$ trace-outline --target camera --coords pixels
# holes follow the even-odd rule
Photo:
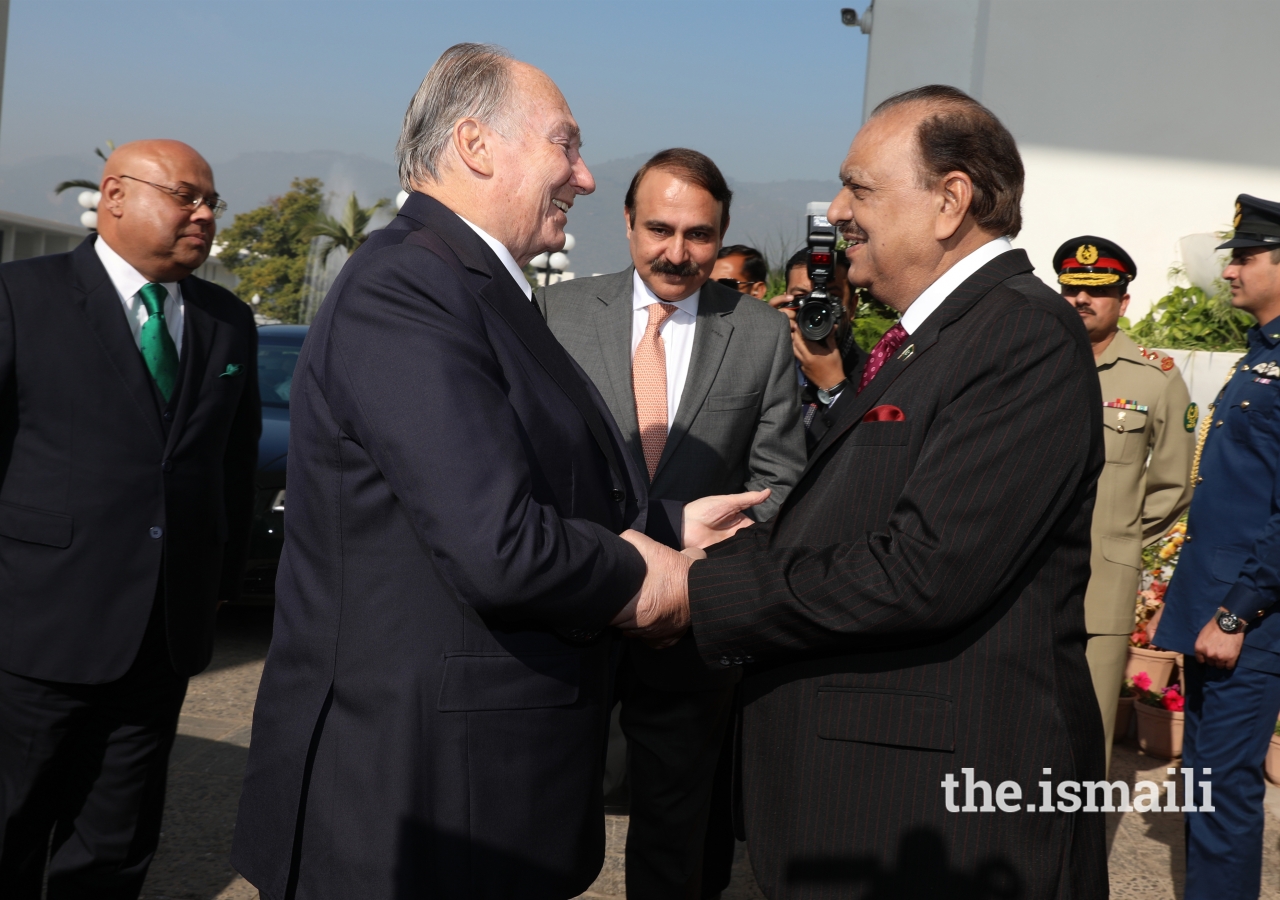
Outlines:
[[[805,339],[821,342],[836,329],[842,318],[843,308],[840,296],[829,293],[828,288],[836,274],[836,256],[837,230],[826,218],[827,203],[809,203],[806,210],[807,238],[807,270],[811,286],[810,292],[794,299],[787,305],[796,310],[796,323]]]

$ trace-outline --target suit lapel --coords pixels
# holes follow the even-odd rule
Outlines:
[[[205,311],[202,298],[194,279],[188,278],[179,283],[184,306],[183,343],[183,360],[181,382],[177,396],[178,401],[168,439],[167,452],[171,451],[180,437],[186,422],[199,400],[202,388],[209,382],[207,370],[215,331],[219,322]]]
[[[841,395],[836,406],[836,420],[814,449],[809,466],[822,455],[838,437],[861,421],[862,416],[868,412],[898,376],[936,342],[937,336],[936,329],[929,335],[922,328],[916,338],[908,337],[897,353],[884,363],[880,370],[862,393],[847,397]]]
[[[615,411],[615,418],[628,448],[643,467],[643,453],[639,441],[638,422],[635,408],[630,349],[634,314],[632,299],[632,269],[628,268],[626,278],[597,295],[602,304],[595,312],[595,326],[611,395],[608,399],[610,408]]]
[[[871,383],[842,410],[845,397],[838,401],[836,421],[815,448],[805,469],[806,474],[843,434],[860,423],[861,419],[899,376],[937,342],[942,330],[961,317],[995,286],[1015,275],[1031,272],[1033,268],[1024,250],[1014,250],[1002,254],[989,262],[963,282],[925,321],[915,334],[910,335],[897,353],[886,362]]]
[[[476,292],[507,324],[532,355],[578,409],[619,483],[630,484],[624,467],[618,458],[606,427],[580,376],[574,369],[566,352],[555,338],[535,305],[513,281],[493,252],[457,215],[435,199],[419,193],[413,193],[401,209],[401,214],[420,222],[425,228],[412,234],[405,240],[419,243],[437,253],[448,251],[464,266],[488,279]]]
[[[123,382],[135,407],[160,445],[164,446],[165,440],[149,375],[128,325],[119,295],[96,254],[92,240],[86,240],[74,252],[72,257],[79,294],[77,302],[89,326],[112,366]]]
[[[714,382],[728,345],[734,327],[729,317],[736,307],[736,299],[727,302],[708,286],[704,285],[699,299],[693,346],[688,373],[672,426],[655,474],[655,480],[676,451],[684,436],[688,433]]]

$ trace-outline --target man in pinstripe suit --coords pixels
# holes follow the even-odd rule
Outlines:
[[[1012,136],[988,110],[955,88],[931,86],[885,100],[859,132],[841,169],[842,189],[827,214],[849,240],[850,280],[904,314],[833,409],[833,422],[777,516],[717,546],[687,574],[692,630],[700,653],[711,663],[748,665],[741,732],[740,813],[756,876],[770,898],[999,896],[1089,898],[1108,895],[1103,816],[1083,809],[1067,783],[1104,779],[1102,726],[1086,663],[1083,597],[1089,576],[1090,523],[1102,453],[1100,389],[1087,336],[1076,314],[1034,276],[1027,255],[1008,244],[1019,229],[1023,169]]]

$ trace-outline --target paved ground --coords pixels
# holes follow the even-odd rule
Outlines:
[[[231,869],[227,860],[249,740],[251,711],[270,634],[269,609],[225,609],[219,624],[218,642],[212,667],[191,682],[172,759],[164,829],[158,854],[143,892],[145,900],[255,900],[257,892]],[[1181,900],[1184,857],[1181,813],[1108,813],[1111,895],[1116,900]],[[608,854],[600,877],[584,897],[617,900],[623,897],[622,848],[626,832],[626,817],[608,817]],[[1280,789],[1269,788],[1262,895],[1263,900],[1280,900]],[[1112,778],[1166,780],[1165,770],[1170,763],[1141,755],[1133,743],[1123,743],[1114,749]],[[759,900],[763,897],[751,876],[743,845],[739,845],[733,881],[723,900]]]

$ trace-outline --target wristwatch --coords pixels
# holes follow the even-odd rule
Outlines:
[[[825,406],[829,406],[835,400],[848,384],[847,380],[843,380],[828,389],[817,389],[816,394],[817,400]]]
[[[1216,621],[1218,626],[1224,633],[1231,634],[1236,634],[1244,632],[1247,627],[1247,623],[1241,618],[1225,609],[1220,608],[1216,616]]]

